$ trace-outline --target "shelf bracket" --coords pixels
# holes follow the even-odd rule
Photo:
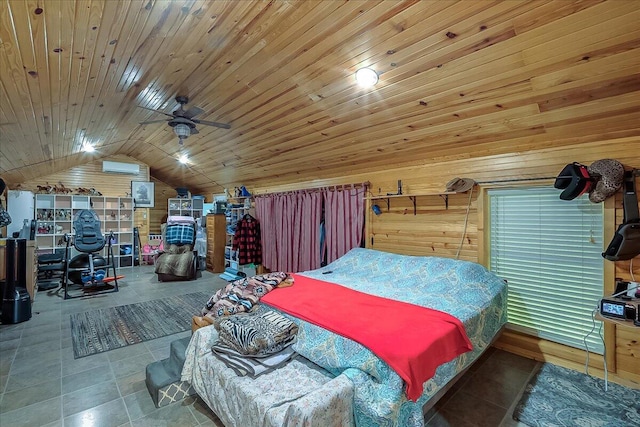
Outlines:
[[[385,199],[387,207],[387,212],[391,211],[390,210],[390,199],[388,198]]]
[[[448,195],[440,195],[440,196],[445,202],[445,209],[448,210]]]
[[[417,215],[416,198],[416,196],[409,196],[409,198],[413,203],[413,208],[414,216]]]

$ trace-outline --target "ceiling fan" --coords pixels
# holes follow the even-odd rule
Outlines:
[[[140,122],[140,124],[151,124],[155,123],[166,122],[173,128],[174,132],[179,138],[180,145],[183,145],[183,141],[191,135],[200,133],[196,128],[196,124],[218,127],[219,128],[228,129],[232,126],[228,124],[197,119],[193,118],[205,111],[198,107],[190,107],[187,111],[183,108],[188,102],[188,97],[184,96],[178,96],[174,99],[180,104],[178,108],[170,114],[163,111],[140,106],[139,107],[159,113],[170,117],[169,119],[151,120]]]

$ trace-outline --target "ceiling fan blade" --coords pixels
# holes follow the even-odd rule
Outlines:
[[[226,129],[230,129],[232,125],[228,124],[208,121],[195,119],[192,119],[193,122],[200,124],[211,126],[213,126]]]
[[[190,135],[199,134],[199,130],[198,132],[197,128],[193,127],[194,128],[190,128]]]
[[[198,107],[192,107],[190,108],[184,112],[184,117],[191,118],[204,112],[205,111]]]
[[[145,107],[138,105],[139,108],[141,108],[145,109],[171,117],[173,117],[173,115],[160,110],[153,109]]]
[[[170,124],[173,123],[183,123],[189,125],[191,125],[196,122],[192,119],[189,119],[181,116],[177,116],[170,120],[169,119]]]
[[[161,119],[157,120],[151,120],[140,122],[140,124],[151,124],[156,123],[167,122],[167,119]]]

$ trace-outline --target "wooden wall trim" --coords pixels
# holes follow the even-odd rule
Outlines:
[[[604,224],[603,231],[604,243],[605,247],[609,244],[614,234],[617,227],[616,223],[615,198],[616,197],[605,199],[603,217]],[[613,294],[615,287],[615,263],[609,261],[603,260],[604,266],[603,276],[604,280],[603,287],[603,296]],[[604,342],[605,348],[610,350],[616,348],[616,336],[617,328],[614,324],[605,322],[603,325],[604,329]],[[606,355],[607,369],[614,374],[617,370],[617,364],[616,351],[607,351]]]

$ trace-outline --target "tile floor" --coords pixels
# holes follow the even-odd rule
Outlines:
[[[226,283],[213,274],[204,271],[201,278],[191,282],[157,282],[152,265],[120,270],[126,276],[120,283],[120,292],[64,301],[55,291],[39,291],[32,308],[33,316],[29,321],[14,325],[0,325],[0,426],[6,427],[145,426],[159,427],[222,426],[220,422],[197,397],[157,409],[154,405],[145,385],[145,368],[150,362],[168,357],[169,343],[175,339],[190,335],[190,331],[74,360],[71,339],[69,314],[73,313],[155,299],[182,293],[200,291],[212,294]],[[537,363],[499,350],[491,349],[425,417],[428,426],[518,426],[511,418],[511,414],[522,390]]]

